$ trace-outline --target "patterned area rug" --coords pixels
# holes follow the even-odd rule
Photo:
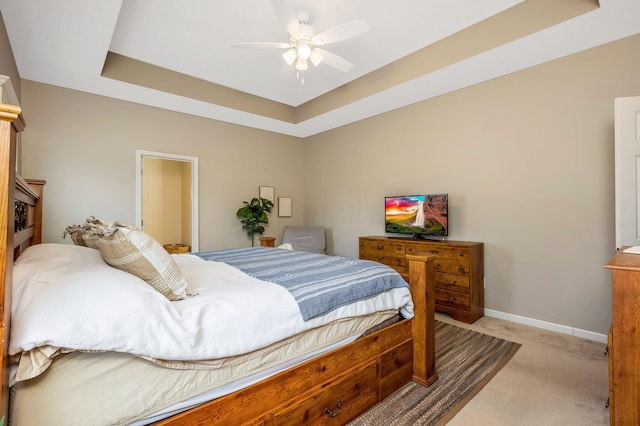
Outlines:
[[[412,382],[407,384],[371,409],[349,423],[348,426],[384,426],[443,425],[448,421],[509,361],[521,345],[498,338],[438,321],[435,325],[436,338],[436,371],[439,379],[428,388]]]

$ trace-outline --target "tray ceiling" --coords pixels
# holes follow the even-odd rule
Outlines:
[[[294,10],[307,12],[317,32],[357,19],[367,19],[371,31],[354,38],[332,44],[326,47],[355,65],[347,74],[321,63],[300,75],[284,62],[278,50],[232,50],[231,42],[288,41],[288,36],[269,0],[245,0],[237,2],[147,0],[97,1],[75,0],[0,0],[0,7],[21,78],[237,124],[300,137],[305,137],[632,35],[640,33],[640,0],[481,0],[416,0],[288,1]]]

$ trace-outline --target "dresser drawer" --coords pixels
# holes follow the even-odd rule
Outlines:
[[[361,253],[359,254],[359,258],[365,260],[370,260],[385,264],[395,269],[401,273],[406,272],[407,265],[407,261],[405,257],[399,257],[392,255],[388,255],[369,253]]]
[[[447,258],[452,259],[456,258],[465,259],[468,264],[471,250],[467,247],[453,247],[448,245],[436,243],[429,244],[407,243],[406,246],[406,250],[407,254],[427,253],[436,255],[440,258]]]
[[[443,258],[437,257],[434,262],[434,271],[439,272],[453,274],[469,275],[471,270],[469,263],[466,259],[457,259]]]
[[[361,240],[359,244],[360,252],[369,255],[376,256],[399,257],[405,258],[405,243],[389,241],[383,241]]]
[[[364,411],[368,407],[378,401],[377,366],[376,361],[356,367],[342,379],[320,390],[315,394],[294,405],[274,414],[274,425],[300,425],[304,424],[321,425],[342,425]]]
[[[449,274],[447,273],[435,272],[435,287],[440,289],[453,291],[460,292],[468,294],[470,291],[470,279],[468,275]]]
[[[435,301],[436,305],[446,306],[462,310],[468,310],[470,307],[470,299],[468,294],[461,293],[457,292],[444,290],[440,289],[436,289],[435,294]]]
[[[407,261],[405,255],[405,244],[391,241],[363,241],[361,240],[359,244],[360,248],[359,253],[359,258],[365,260],[372,260],[389,266],[401,274],[405,275],[408,273],[407,268]]]

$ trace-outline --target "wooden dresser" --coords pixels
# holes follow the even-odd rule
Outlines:
[[[609,397],[610,425],[640,425],[640,254],[626,254],[619,250],[604,267],[612,270],[612,324],[608,337],[609,375]]]
[[[376,261],[387,265],[395,269],[407,280],[408,276],[406,254],[428,253],[437,255],[435,262],[435,310],[449,314],[454,319],[469,323],[473,323],[484,315],[484,272],[483,243],[475,242],[425,240],[377,236],[359,237],[359,258]]]

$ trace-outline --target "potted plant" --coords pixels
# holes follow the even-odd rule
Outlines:
[[[254,236],[257,234],[262,235],[266,228],[262,224],[268,224],[268,213],[270,213],[273,207],[273,203],[269,200],[264,198],[252,198],[250,202],[243,201],[244,206],[239,209],[236,214],[240,219],[242,224],[243,229],[251,239],[252,247],[254,246]]]

